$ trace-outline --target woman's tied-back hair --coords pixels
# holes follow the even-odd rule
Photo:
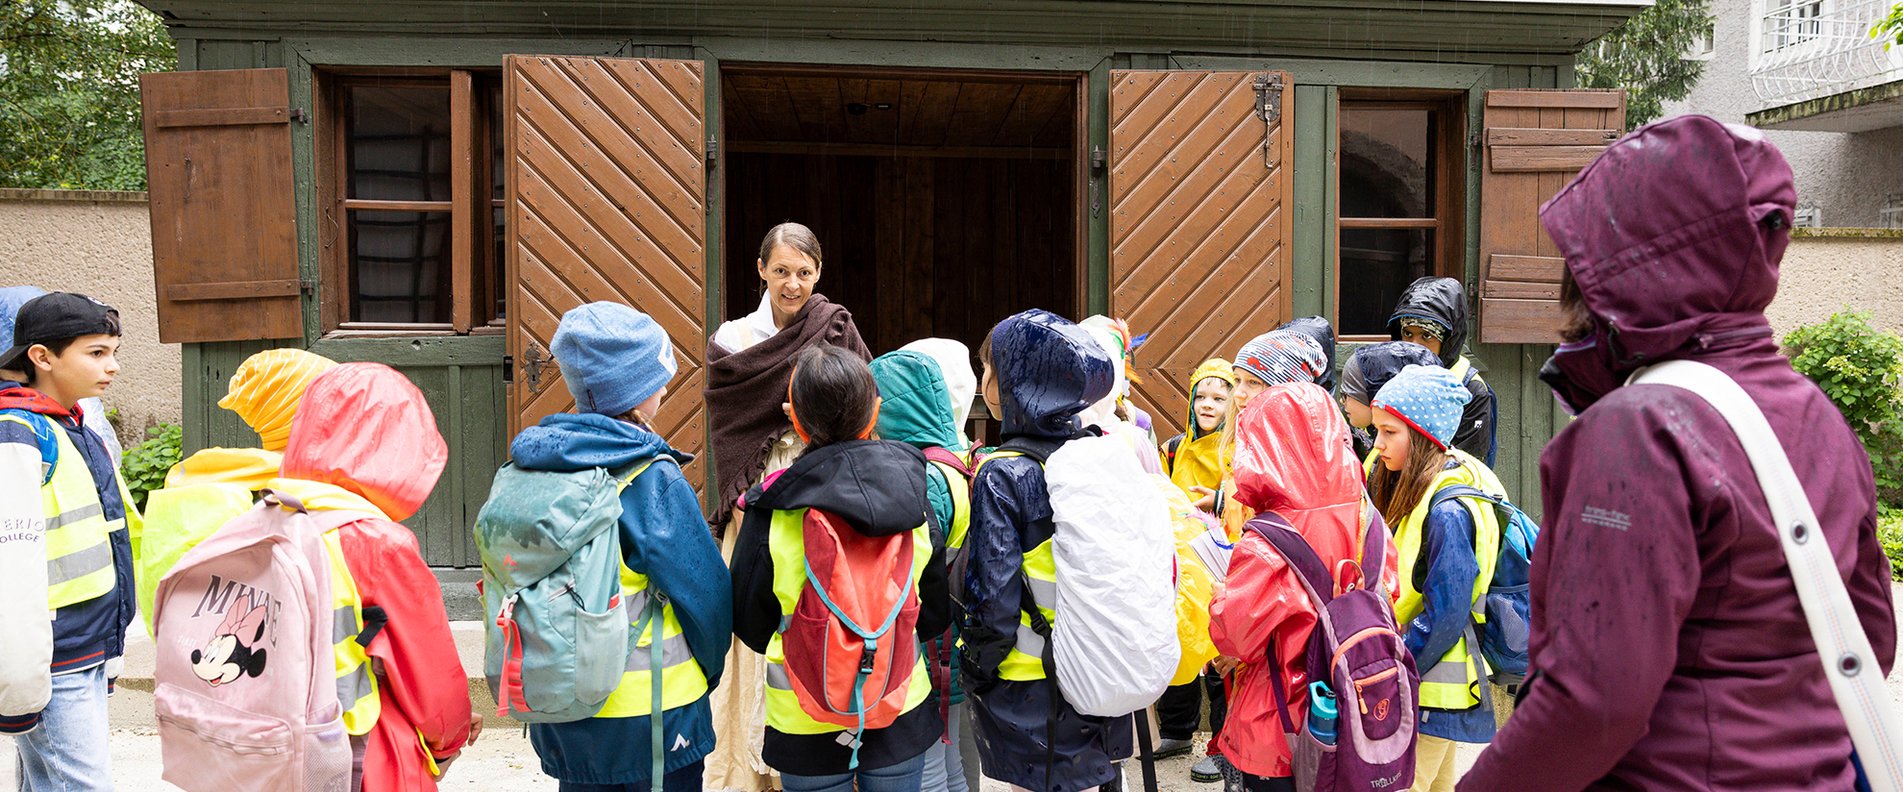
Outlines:
[[[813,231],[802,224],[793,222],[786,222],[775,226],[767,232],[760,246],[759,259],[762,263],[768,261],[774,248],[783,246],[788,247],[810,258],[817,267],[823,263],[820,243]]]
[[[1447,452],[1411,426],[1406,426],[1405,431],[1409,433],[1409,454],[1400,471],[1390,471],[1377,459],[1369,480],[1372,502],[1390,526],[1398,526],[1429,494],[1428,489],[1437,475],[1446,468],[1449,458]]]
[[[866,363],[852,353],[834,346],[819,344],[807,348],[798,355],[789,385],[789,398],[796,428],[811,449],[837,442],[861,438],[876,419],[877,386]]]

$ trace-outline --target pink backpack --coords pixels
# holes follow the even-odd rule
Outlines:
[[[188,552],[159,583],[154,606],[156,664],[155,694],[165,780],[185,790],[300,790],[322,792],[350,787],[352,754],[336,692],[328,560],[318,526],[298,499],[266,489],[261,501]]]

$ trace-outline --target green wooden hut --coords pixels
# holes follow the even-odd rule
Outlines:
[[[163,341],[183,343],[187,449],[254,442],[241,422],[215,405],[237,363],[262,348],[296,344],[341,361],[378,361],[400,368],[428,394],[453,458],[433,497],[412,521],[432,566],[476,566],[469,529],[514,429],[569,405],[547,349],[559,313],[585,300],[622,300],[656,316],[674,338],[683,366],[659,422],[678,447],[699,451],[707,429],[699,400],[705,339],[719,321],[751,312],[761,293],[753,262],[764,230],[789,218],[816,228],[827,252],[820,290],[851,308],[875,353],[930,334],[976,343],[995,320],[1024,307],[1121,315],[1148,333],[1137,397],[1166,426],[1180,422],[1192,367],[1293,316],[1326,315],[1346,339],[1377,338],[1399,288],[1425,273],[1461,277],[1478,307],[1474,355],[1500,397],[1500,475],[1525,503],[1537,505],[1537,454],[1564,418],[1534,374],[1549,352],[1560,262],[1536,222],[1537,207],[1624,127],[1622,94],[1570,89],[1575,52],[1647,4],[1644,0],[1112,0],[835,0],[823,4],[725,0],[327,0],[140,0],[162,16],[179,45],[179,71],[143,81],[155,268]]]

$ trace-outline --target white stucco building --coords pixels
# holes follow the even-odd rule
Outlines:
[[[1704,113],[1724,121],[1749,123],[1765,129],[1789,160],[1795,171],[1800,199],[1799,225],[1903,228],[1903,47],[1887,47],[1868,33],[1895,0],[1711,0],[1715,21],[1709,45],[1689,55],[1708,60],[1703,77],[1684,102],[1666,103],[1665,114]]]

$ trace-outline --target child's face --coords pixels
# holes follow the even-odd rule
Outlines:
[[[1256,395],[1268,389],[1269,385],[1244,369],[1235,368],[1234,373],[1237,381],[1231,397],[1235,401],[1238,412],[1247,407],[1250,400]]]
[[[1374,446],[1384,467],[1389,471],[1398,472],[1403,468],[1409,456],[1411,443],[1411,432],[1406,423],[1386,410],[1371,412],[1373,425],[1376,430]]]
[[[1231,388],[1226,382],[1210,376],[1197,383],[1193,397],[1192,406],[1199,431],[1206,434],[1217,430],[1221,425],[1229,400]]]
[[[33,368],[34,388],[69,408],[81,400],[102,395],[120,370],[115,356],[121,340],[118,336],[102,334],[79,336],[62,353],[55,355],[47,346],[37,345],[28,350],[27,359]]]
[[[634,408],[643,418],[649,421],[653,421],[657,415],[660,404],[668,389],[664,386]]]
[[[1344,397],[1342,402],[1346,415],[1353,426],[1359,428],[1368,428],[1372,422],[1372,411],[1368,404],[1350,397]]]
[[[1416,344],[1424,347],[1438,357],[1441,352],[1442,340],[1425,332],[1416,326],[1403,325],[1401,332],[1401,340],[1407,342]]]
[[[1002,421],[1000,393],[994,370],[988,362],[983,365],[981,392],[991,419],[995,421]]]

